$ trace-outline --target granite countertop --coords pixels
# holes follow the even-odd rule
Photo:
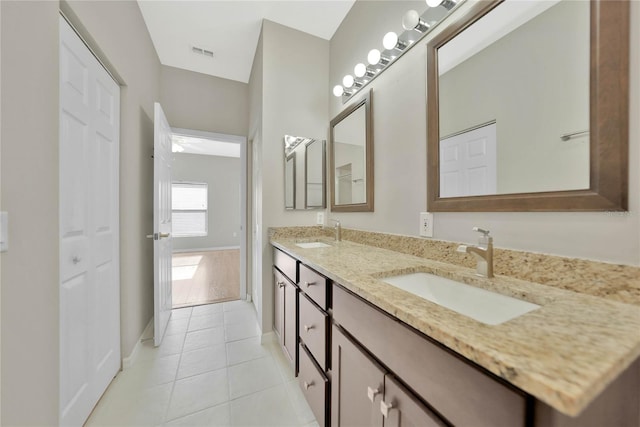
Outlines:
[[[276,237],[271,243],[388,313],[568,416],[576,416],[640,355],[640,307],[603,298],[499,275],[491,279],[474,276],[476,270],[347,241],[334,242],[329,239],[298,239]],[[499,325],[486,325],[385,283],[380,278],[414,272],[428,272],[538,304],[540,308]],[[307,249],[297,247],[296,242],[318,240],[328,242],[331,247]]]

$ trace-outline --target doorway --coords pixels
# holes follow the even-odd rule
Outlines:
[[[246,138],[237,136],[173,128],[172,141],[173,160],[172,165],[172,233],[173,237],[172,282],[173,308],[179,308],[242,299],[246,299],[246,254],[245,250],[246,194]]]

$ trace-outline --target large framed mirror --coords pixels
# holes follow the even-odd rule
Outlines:
[[[331,211],[340,212],[369,212],[374,210],[374,189],[372,115],[372,94],[371,89],[366,95],[336,116],[330,123],[330,177]]]
[[[628,185],[628,97],[629,1],[583,1],[561,0],[534,2],[492,0],[475,4],[463,15],[431,40],[427,45],[428,179],[428,209],[433,212],[488,211],[614,211],[627,209]]]
[[[325,175],[326,165],[326,141],[307,137],[284,135],[284,143],[285,199],[285,209],[289,210],[322,209],[326,208],[326,179]]]

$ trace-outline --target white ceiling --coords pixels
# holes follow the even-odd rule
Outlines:
[[[262,19],[267,19],[286,26],[329,40],[333,35],[356,0],[234,0],[230,1],[210,0],[195,1],[179,0],[138,0],[138,4],[160,60],[162,64],[246,83],[248,82],[261,28]],[[193,46],[213,52],[213,58],[192,52]]]

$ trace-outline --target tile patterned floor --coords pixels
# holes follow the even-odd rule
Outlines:
[[[162,346],[154,348],[151,341],[145,341],[133,366],[120,373],[109,387],[87,422],[88,426],[318,426],[301,392],[285,357],[276,343],[261,345],[254,308],[250,303],[239,301],[174,310]]]

